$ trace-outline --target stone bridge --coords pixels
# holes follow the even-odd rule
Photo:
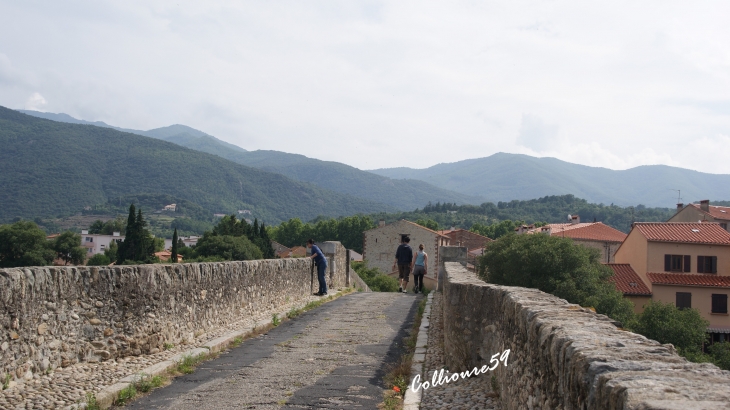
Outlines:
[[[321,246],[330,260],[329,287],[345,295],[273,328],[227,351],[226,346],[317,299],[312,293],[315,279],[309,259],[104,267],[37,267],[0,270],[0,376],[4,376],[0,409],[71,408],[84,400],[86,393],[94,393],[102,408],[110,406],[120,391],[143,374],[163,374],[186,356],[215,353],[221,357],[202,363],[194,373],[173,379],[173,383],[129,404],[133,408],[291,408],[375,408],[382,400],[385,374],[403,353],[403,339],[409,333],[420,295],[360,292],[346,293],[352,287],[368,289],[350,268],[345,249],[335,241]],[[491,371],[449,384],[462,387],[456,395],[445,385],[407,392],[405,408],[467,408],[550,409],[712,409],[730,407],[730,373],[707,364],[692,364],[677,355],[671,347],[622,330],[608,318],[536,290],[488,285],[463,268],[465,249],[442,247],[439,288],[425,316],[418,342],[413,373],[431,381],[432,372],[445,366],[451,373],[492,366],[493,354],[510,351],[508,360]]]

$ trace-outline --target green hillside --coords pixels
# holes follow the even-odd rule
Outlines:
[[[276,174],[240,165],[213,155],[191,150],[168,142],[101,127],[57,122],[33,117],[0,106],[0,221],[8,221],[14,218],[45,218],[75,214],[84,208],[108,203],[110,199],[143,194],[164,194],[192,202],[210,212],[231,213],[239,209],[251,209],[258,218],[270,224],[293,217],[311,219],[319,215],[335,216],[394,210],[390,206],[330,191]]]
[[[114,127],[102,122],[89,122],[76,119],[66,114],[56,114],[21,110],[23,113],[56,121],[102,126],[168,141],[182,146],[222,157],[241,164],[281,174],[293,179],[311,183],[330,190],[389,205],[400,210],[412,210],[423,206],[429,202],[455,202],[459,204],[480,204],[485,198],[461,194],[449,189],[440,188],[416,179],[409,180],[391,179],[336,162],[318,160],[295,154],[268,150],[249,151],[211,136],[201,131],[182,125],[175,125],[146,131],[125,129]]]
[[[711,174],[662,165],[642,166],[625,170],[614,170],[573,164],[553,158],[539,158],[517,154],[498,153],[488,157],[436,165],[425,169],[397,168],[372,170],[376,174],[392,178],[405,178],[418,179],[431,184],[469,195],[481,196],[492,202],[529,199],[553,195],[571,194],[593,203],[617,204],[626,206],[640,204],[656,207],[673,207],[678,199],[676,190],[680,190],[685,203],[701,199],[730,197],[730,175]]]

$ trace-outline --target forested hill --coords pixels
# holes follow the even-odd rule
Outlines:
[[[164,141],[102,127],[57,122],[38,118],[0,107],[0,221],[8,221],[14,218],[45,218],[74,214],[89,206],[106,203],[109,199],[137,194],[165,194],[197,204],[210,212],[231,213],[239,209],[250,209],[269,224],[294,217],[310,219],[319,215],[334,216],[385,211],[393,211],[392,207],[349,195],[332,192],[310,184],[292,180],[284,176],[240,165],[217,156],[195,151]]]
[[[423,206],[429,202],[445,202],[463,204],[480,204],[484,199],[479,195],[465,195],[446,188],[438,187],[416,179],[407,180],[386,178],[339,162],[324,161],[296,154],[266,150],[249,151],[223,141],[201,131],[182,125],[174,125],[146,131],[120,128],[101,122],[91,122],[80,120],[63,113],[59,114],[20,110],[29,115],[56,121],[100,126],[165,140],[188,148],[220,156],[243,165],[281,174],[293,179],[312,183],[322,188],[385,204],[400,210],[412,210]],[[354,151],[348,155],[358,155]]]
[[[628,206],[640,204],[653,207],[674,207],[677,201],[677,190],[681,190],[684,203],[711,198],[728,199],[728,187],[730,183],[730,175],[703,173],[691,170],[661,165],[641,166],[625,170],[618,170],[574,164],[553,158],[539,158],[518,154],[498,153],[487,157],[435,165],[425,169],[396,168],[373,170],[376,174],[392,178],[418,179],[436,186],[443,187],[468,195],[480,195],[493,202],[530,199],[553,195],[571,194],[594,203],[614,204]]]

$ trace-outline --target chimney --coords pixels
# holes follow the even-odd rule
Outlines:
[[[704,212],[709,212],[709,200],[701,200],[700,202],[700,206],[701,210],[706,211]]]
[[[380,219],[379,222],[379,227],[381,227],[385,226],[385,221],[384,219]]]
[[[683,203],[677,203],[677,211],[679,211],[683,209],[684,205]]]
[[[88,230],[83,230],[82,229],[81,234],[85,235],[88,234]]]
[[[120,237],[120,232],[115,232],[117,231],[113,232],[113,237]]]
[[[578,224],[580,223],[580,219],[579,215],[573,215],[571,218],[571,224]]]

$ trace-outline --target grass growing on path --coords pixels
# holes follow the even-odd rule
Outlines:
[[[403,400],[410,380],[413,355],[415,351],[417,342],[418,334],[426,304],[429,291],[425,289],[424,296],[419,303],[417,311],[410,334],[404,341],[405,351],[396,364],[390,368],[384,379],[385,384],[388,389],[384,391],[383,401],[378,408],[385,410],[398,410],[403,408]]]

